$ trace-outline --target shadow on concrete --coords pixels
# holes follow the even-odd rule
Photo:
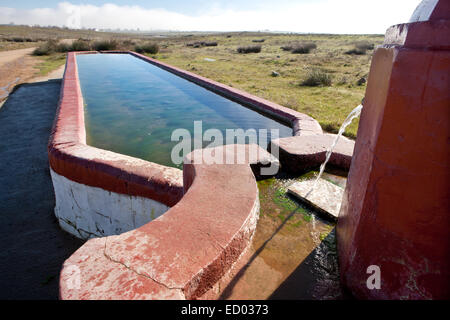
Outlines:
[[[50,176],[47,152],[47,145],[58,102],[61,81],[47,81],[36,83],[19,85],[0,109],[0,274],[0,299],[57,299],[59,273],[63,263],[83,242],[71,236],[60,229],[53,211],[55,203],[54,193]]]

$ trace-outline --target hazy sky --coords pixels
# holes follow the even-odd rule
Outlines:
[[[60,1],[56,0],[39,1],[29,0],[6,1],[0,0],[0,24],[11,23],[68,26],[74,28],[112,28],[150,30],[217,31],[253,31],[262,30],[323,33],[374,33],[383,34],[389,26],[408,21],[420,0],[299,0],[295,1],[283,0],[192,0],[188,1],[172,0],[139,1],[121,0]]]

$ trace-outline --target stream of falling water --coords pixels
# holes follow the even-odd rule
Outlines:
[[[355,118],[359,116],[363,107],[362,103],[355,108],[351,111],[341,126],[337,135],[331,146],[327,149],[325,161],[321,164],[319,173],[314,182],[312,186],[305,196],[306,199],[313,192],[315,187],[317,183],[321,177],[325,169],[325,167],[331,156],[333,150],[347,127],[353,120]],[[313,241],[318,245],[322,242],[320,241],[318,232],[316,232],[316,221],[314,216],[312,216],[312,229],[315,231],[312,234]]]
[[[348,125],[350,125],[354,118],[358,117],[360,114],[363,107],[363,106],[364,105],[360,104],[350,112],[350,113],[345,120],[341,126],[337,135],[331,146],[327,149],[325,161],[321,164],[320,169],[320,171],[313,184],[311,188],[305,196],[306,199],[313,191],[316,186],[316,185],[323,173],[326,165],[329,160],[333,150],[344,132]]]
[[[325,275],[323,279],[319,277],[312,294],[315,299],[328,299],[327,295],[330,285],[339,283],[339,276],[336,276],[338,266],[337,265],[337,261],[332,259],[328,259],[329,249],[325,246],[321,246],[320,233],[316,228],[316,219],[314,215],[312,215],[311,223],[312,227],[311,235],[313,240],[316,245],[316,248],[314,252],[313,269],[319,273]],[[325,169],[326,164],[329,160],[333,150],[347,127],[353,120],[355,118],[359,116],[363,107],[362,103],[351,111],[341,126],[337,135],[331,146],[327,149],[325,161],[321,165],[319,173],[310,189],[305,196],[306,199],[314,190]],[[332,294],[330,298],[334,298]]]

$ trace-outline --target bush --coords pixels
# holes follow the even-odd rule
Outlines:
[[[355,48],[345,52],[345,54],[356,55],[362,55],[366,54],[366,51],[369,50],[373,50],[374,48],[374,44],[363,41],[359,42],[358,41],[355,45]]]
[[[243,54],[250,53],[257,53],[261,52],[261,46],[259,45],[255,46],[239,47],[238,46],[237,52],[240,53],[245,53]]]
[[[94,42],[93,46],[92,46],[94,50],[99,51],[117,50],[119,46],[119,45],[118,41],[114,40],[104,40],[100,41]]]
[[[130,48],[128,47],[132,47],[136,45],[135,41],[128,39],[122,41],[122,46]]]
[[[195,47],[193,48],[198,48],[206,46],[208,47],[211,46],[216,46],[218,45],[217,42],[207,42],[201,41],[203,42],[195,42],[186,44],[186,46]]]
[[[314,43],[310,42],[308,43],[301,43],[291,44],[284,46],[283,46],[280,48],[284,51],[290,51],[291,53],[298,54],[305,54],[309,53],[312,49],[316,49],[317,47],[318,46]]]
[[[159,48],[158,44],[154,43],[145,43],[147,44],[137,45],[136,44],[135,50],[136,52],[141,53],[147,53],[154,54],[158,53],[160,48]]]
[[[366,51],[369,50],[373,50],[374,48],[374,44],[369,42],[361,41],[356,43],[355,46],[357,49]]]
[[[362,55],[366,54],[366,50],[362,50],[355,48],[356,49],[352,49],[345,52],[345,54],[352,55]]]
[[[72,51],[72,49],[71,45],[70,45],[66,43],[59,43],[56,47],[56,52],[63,52],[61,53]]]
[[[36,56],[40,56],[47,55],[51,54],[49,47],[45,46],[46,45],[41,45],[41,46],[35,49],[32,54]]]
[[[299,44],[295,46],[291,49],[291,53],[298,54],[305,54],[309,53],[312,49],[316,49],[317,47],[318,46],[314,43],[302,43],[304,44]]]
[[[315,69],[309,72],[307,78],[300,84],[303,86],[331,86],[332,80],[331,76],[327,73],[323,71]]]
[[[255,39],[253,40],[251,41],[253,42],[258,43],[262,43],[266,40],[264,39]]]
[[[39,56],[48,55],[53,54],[51,53],[57,52],[58,46],[58,41],[54,40],[49,40],[37,48],[33,51],[33,55]]]
[[[91,50],[89,42],[82,40],[76,40],[70,45],[66,43],[60,43],[56,40],[51,39],[46,42],[39,47],[34,50],[33,55],[40,56],[45,55],[49,55],[53,53],[60,52],[64,53],[71,51],[87,51]]]
[[[91,50],[91,46],[89,42],[85,40],[79,39],[75,41],[74,41],[71,46],[71,50],[68,51],[89,51]]]
[[[310,53],[310,51],[311,49],[306,47],[300,46],[296,46],[298,47],[295,47],[291,49],[291,53],[296,54],[306,54]]]

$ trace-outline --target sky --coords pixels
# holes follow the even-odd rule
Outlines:
[[[177,31],[274,31],[349,34],[384,34],[387,28],[392,25],[407,22],[421,0],[414,0],[277,0],[156,0],[152,1],[106,0],[63,1],[53,0],[40,1],[30,0],[0,0],[0,24],[53,25],[75,28],[122,29],[138,29],[142,31],[170,30]]]

